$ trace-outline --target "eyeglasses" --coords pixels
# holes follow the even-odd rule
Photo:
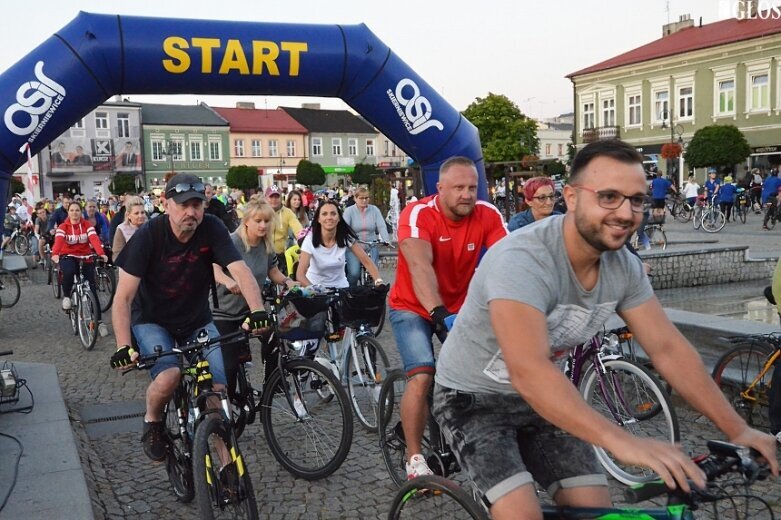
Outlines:
[[[572,185],[576,189],[583,189],[591,192],[597,194],[597,202],[600,207],[604,209],[615,210],[620,208],[623,204],[625,200],[629,200],[631,210],[636,213],[640,213],[644,212],[645,195],[640,194],[628,196],[614,190],[598,190],[581,185]]]
[[[358,200],[370,200],[370,197],[366,196],[364,197],[358,197]]]
[[[166,194],[176,193],[177,194],[186,192],[190,191],[194,191],[200,193],[205,193],[205,185],[202,183],[192,183],[194,184],[186,183],[179,183],[172,188],[166,191]]]
[[[535,196],[531,199],[537,200],[544,203],[545,202],[554,201],[555,199],[555,195],[543,195],[539,196]]]

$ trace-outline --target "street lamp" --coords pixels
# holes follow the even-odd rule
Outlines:
[[[682,171],[682,158],[683,144],[684,142],[682,136],[685,129],[679,124],[674,124],[673,115],[673,110],[663,110],[662,115],[663,120],[660,128],[664,129],[668,128],[668,122],[669,120],[670,136],[670,144],[673,145],[677,144],[679,148],[678,156],[679,164],[676,169],[674,157],[667,157],[668,165],[667,172],[670,177],[677,172],[679,181],[678,185],[682,186],[683,182]],[[678,136],[676,141],[676,135]]]

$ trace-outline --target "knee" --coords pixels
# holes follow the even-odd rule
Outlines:
[[[172,394],[178,385],[180,380],[180,372],[178,368],[169,368],[157,375],[153,382],[158,391],[165,394]]]
[[[420,398],[425,398],[428,394],[430,388],[433,382],[433,376],[429,374],[417,374],[409,379],[406,387],[405,394],[410,393],[410,395]]]

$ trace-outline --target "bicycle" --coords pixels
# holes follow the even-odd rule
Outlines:
[[[294,476],[308,480],[322,479],[336,471],[345,460],[351,448],[353,432],[353,421],[347,396],[330,369],[312,360],[300,357],[293,346],[294,341],[312,338],[312,332],[300,329],[280,330],[279,311],[297,297],[296,293],[284,296],[263,292],[271,300],[270,313],[272,326],[265,341],[271,348],[265,361],[261,389],[253,388],[251,381],[252,362],[240,363],[232,403],[232,409],[238,435],[259,415],[269,448],[277,461]],[[299,302],[298,309],[310,317],[323,310],[322,301],[318,301],[312,314],[309,309]],[[323,337],[321,329],[314,338]]]
[[[746,223],[747,218],[751,205],[749,198],[749,192],[744,188],[739,187],[737,190],[737,194],[735,204],[734,212],[742,223]]]
[[[678,193],[672,195],[668,195],[665,202],[666,208],[674,219],[680,222],[688,222],[692,215],[692,209],[683,197]]]
[[[738,336],[723,338],[736,345],[718,359],[714,367],[712,377],[730,403],[749,425],[769,431],[769,395],[774,365],[781,355],[781,333],[772,333],[759,335]]]
[[[708,484],[705,490],[692,489],[688,495],[679,488],[670,491],[661,480],[640,484],[624,491],[626,503],[634,504],[662,496],[667,496],[667,507],[650,509],[639,509],[632,507],[587,508],[542,506],[543,518],[551,520],[562,519],[590,519],[615,520],[619,519],[694,520],[694,513],[708,504],[712,505],[710,518],[719,518],[718,504],[724,501],[735,515],[728,518],[754,519],[759,518],[774,519],[775,515],[769,503],[761,497],[750,494],[750,487],[756,482],[767,478],[769,471],[766,465],[758,461],[758,454],[752,450],[726,442],[712,440],[707,442],[709,454],[693,459],[706,475]],[[394,496],[388,516],[388,520],[398,520],[404,518],[435,518],[488,520],[486,509],[455,483],[438,476],[422,476],[409,481]],[[717,479],[735,473],[735,486],[741,486],[746,490],[727,493],[725,484]]]
[[[648,239],[651,249],[658,249],[665,250],[667,246],[667,239],[663,224],[664,224],[664,219],[658,220],[653,220],[649,219],[644,229],[644,232]],[[634,233],[632,240],[632,247],[636,250],[641,249],[643,245],[640,242],[638,234]]]
[[[21,292],[20,282],[18,277],[15,273],[4,268],[0,268],[0,307],[5,308],[13,307],[19,301]]]
[[[358,280],[358,285],[361,286],[373,287],[374,282],[363,264],[360,264],[360,276]],[[375,336],[379,336],[383,328],[385,322],[386,316],[385,304],[383,304],[383,308],[378,323],[375,325],[371,326],[372,331]],[[363,245],[365,249],[370,248],[379,247],[380,245],[384,245],[393,249],[395,248],[390,244],[379,241],[366,241],[358,240],[359,243]],[[370,251],[365,251],[370,255]]]
[[[54,299],[60,299],[62,295],[61,276],[59,266],[58,264],[54,264],[51,259],[52,253],[50,244],[47,242],[44,246],[44,267],[47,272],[47,285],[51,285]]]
[[[603,340],[608,350],[616,351],[622,357],[642,366],[650,371],[659,381],[663,386],[668,395],[672,395],[672,386],[664,380],[655,369],[653,364],[640,346],[634,340],[633,334],[626,326],[603,332]]]
[[[718,206],[715,201],[717,195],[713,195],[707,208],[703,211],[701,219],[701,225],[703,230],[710,233],[715,233],[723,229],[726,224],[726,217]]]
[[[11,244],[15,253],[20,256],[26,255],[30,247],[30,238],[32,234],[32,228],[30,224],[23,224],[22,226],[15,229],[11,235],[9,243]]]
[[[171,352],[163,352],[157,346],[154,354],[140,358],[136,364],[126,371],[150,369],[160,357],[174,355],[180,358],[182,376],[173,396],[163,409],[167,442],[166,471],[177,500],[186,504],[196,497],[201,519],[212,519],[225,512],[233,518],[259,519],[257,504],[251,480],[237,442],[229,399],[226,392],[214,390],[209,365],[203,350],[218,343],[226,343],[248,333],[241,331],[210,339],[203,329],[194,342],[174,348]],[[214,462],[232,468],[224,472],[215,470]],[[216,399],[220,404],[218,408],[213,407]]]
[[[113,268],[109,263],[99,259],[96,261],[95,270],[95,285],[101,312],[107,312],[113,303],[113,299],[116,288],[116,280]],[[104,246],[104,250],[106,254],[110,259],[111,251],[108,246]]]
[[[98,333],[98,323],[96,317],[98,313],[98,303],[91,289],[90,284],[83,272],[83,261],[88,260],[93,260],[99,257],[94,254],[81,256],[75,255],[61,255],[61,258],[74,258],[77,262],[77,270],[74,276],[74,282],[70,297],[72,304],[71,309],[65,311],[69,318],[74,334],[79,336],[82,346],[87,350],[92,350],[96,344]],[[62,272],[58,267],[58,286],[62,285]]]
[[[765,220],[766,220],[765,226],[769,229],[773,229],[777,222],[781,220],[781,205],[778,204],[778,202],[770,202],[766,203],[767,208]]]
[[[698,196],[692,211],[692,219],[693,227],[695,230],[699,229],[702,225],[702,216],[705,210],[708,206],[707,198],[704,194],[698,195]]]

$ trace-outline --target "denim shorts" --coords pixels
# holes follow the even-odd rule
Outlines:
[[[432,338],[434,331],[434,326],[430,321],[413,312],[402,310],[397,310],[389,308],[389,317],[398,350],[407,376],[412,376],[419,373],[435,374],[435,362]]]
[[[194,341],[201,330],[207,330],[210,339],[220,335],[214,323],[210,322],[205,325],[196,329],[190,335],[176,336],[172,334],[165,328],[157,324],[151,323],[136,324],[131,327],[142,357],[154,354],[156,345],[162,346],[162,352],[170,352],[174,346],[181,345]],[[226,378],[221,348],[218,343],[205,349],[205,356],[209,363],[212,379],[215,384],[226,385]],[[175,355],[160,357],[149,371],[153,380],[163,371],[170,368],[181,368],[180,358]]]
[[[540,416],[517,394],[478,394],[458,391],[436,384],[432,412],[462,466],[490,504],[518,488],[536,481],[553,497],[559,489],[587,486],[608,486],[607,481],[591,445],[554,426]]]

